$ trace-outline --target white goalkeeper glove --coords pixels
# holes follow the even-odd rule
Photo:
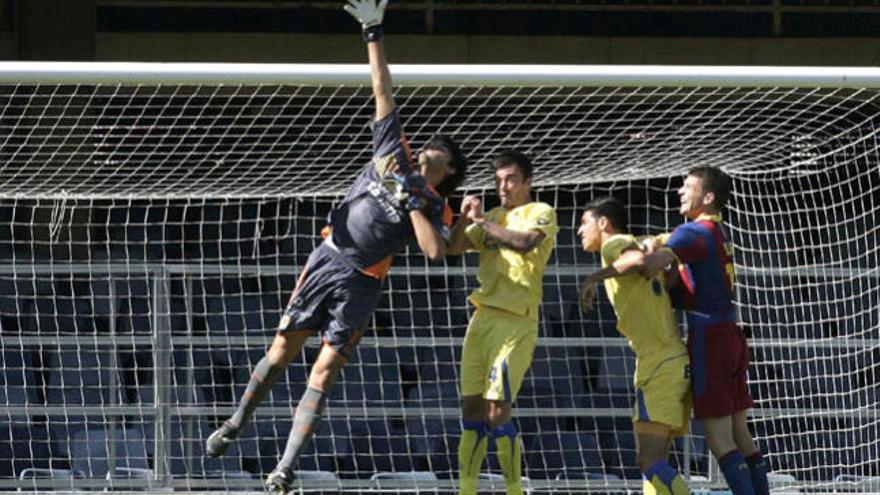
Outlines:
[[[381,0],[377,5],[376,0],[348,0],[348,4],[344,6],[345,10],[361,23],[364,37],[367,42],[380,40],[383,34],[382,29],[382,25],[385,9],[389,0]]]

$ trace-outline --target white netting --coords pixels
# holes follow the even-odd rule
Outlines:
[[[280,456],[315,348],[309,346],[260,409],[238,445],[220,462],[203,457],[203,438],[233,410],[254,364],[262,356],[299,269],[316,243],[329,208],[369,157],[370,91],[361,84],[198,84],[187,78],[187,84],[11,84],[0,87],[0,316],[2,369],[0,395],[0,488],[98,487],[256,488]],[[752,390],[757,402],[753,425],[774,471],[793,476],[802,487],[869,486],[879,457],[875,367],[880,349],[880,280],[876,213],[880,171],[877,130],[880,91],[869,88],[790,88],[780,79],[764,87],[645,83],[637,87],[530,83],[525,86],[413,84],[396,92],[406,131],[416,147],[435,132],[447,132],[460,141],[473,160],[467,188],[495,201],[487,158],[501,147],[518,147],[536,157],[536,197],[556,206],[562,231],[546,277],[539,347],[516,406],[524,442],[524,472],[533,487],[640,491],[630,419],[632,357],[614,329],[614,314],[602,295],[597,313],[582,315],[576,305],[576,283],[598,260],[582,252],[575,234],[582,205],[596,195],[613,193],[629,204],[636,233],[665,232],[681,222],[674,193],[686,168],[699,161],[722,165],[734,176],[734,194],[727,219],[735,243],[739,306],[753,348]],[[334,472],[333,487],[370,487],[374,473],[420,471],[438,479],[416,481],[420,487],[448,487],[455,473],[458,436],[457,364],[468,313],[466,294],[474,288],[475,257],[458,257],[433,265],[412,251],[397,258],[370,332],[333,392],[326,420],[298,468]],[[690,478],[720,483],[697,425],[694,435],[674,446],[674,462]],[[485,472],[500,472],[491,454]]]

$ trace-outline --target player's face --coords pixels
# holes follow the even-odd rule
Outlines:
[[[696,218],[705,211],[705,193],[703,187],[703,179],[690,175],[686,177],[683,185],[678,191],[680,202],[680,213],[687,218],[692,220]]]
[[[529,202],[532,178],[525,178],[522,173],[516,165],[512,164],[504,167],[498,168],[495,173],[496,188],[502,206],[509,209],[520,206]]]
[[[583,213],[580,226],[577,233],[581,240],[583,250],[589,252],[598,252],[601,248],[602,239],[601,238],[601,229],[599,228],[598,221],[594,216],[592,210],[588,210]]]
[[[445,151],[434,149],[425,149],[419,153],[418,160],[420,171],[428,183],[435,186],[443,182],[448,175],[454,174],[454,169],[450,166],[451,158]]]

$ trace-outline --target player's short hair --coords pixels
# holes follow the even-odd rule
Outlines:
[[[623,233],[628,232],[628,221],[626,208],[620,200],[611,196],[606,196],[595,198],[586,205],[585,210],[592,213],[595,218],[606,217],[615,230]]]
[[[434,136],[423,148],[441,151],[447,153],[450,157],[450,166],[456,171],[452,174],[447,176],[436,188],[439,193],[445,197],[452,193],[455,189],[463,183],[466,176],[467,168],[467,158],[461,150],[457,143],[448,135],[439,134]]]
[[[523,153],[514,149],[507,149],[499,152],[493,157],[491,163],[492,169],[497,171],[498,169],[512,165],[516,165],[519,170],[525,179],[532,177],[533,173],[533,165],[531,159]]]
[[[704,192],[712,192],[715,197],[714,205],[719,211],[724,208],[728,201],[730,196],[731,183],[730,178],[727,174],[717,167],[708,165],[697,165],[688,170],[688,175],[696,177],[701,179]]]

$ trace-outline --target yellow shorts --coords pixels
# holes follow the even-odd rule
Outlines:
[[[532,318],[517,315],[504,311],[484,306],[477,308],[470,321],[464,341],[461,362],[461,390],[462,396],[480,395],[487,400],[513,402],[522,384],[523,378],[531,363],[538,336],[538,321]]]
[[[670,426],[672,438],[686,434],[689,428],[692,401],[691,396],[691,385],[689,377],[689,358],[686,353],[662,361],[650,369],[639,369],[636,385],[636,398],[633,414],[633,421],[638,432],[639,422],[652,422]]]

